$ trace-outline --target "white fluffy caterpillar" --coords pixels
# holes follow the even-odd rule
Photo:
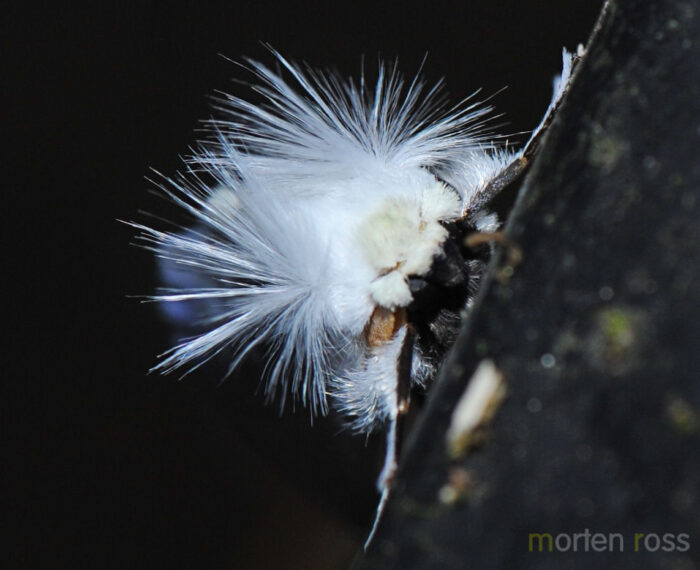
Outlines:
[[[464,247],[464,236],[473,231],[494,231],[499,225],[487,208],[490,199],[522,172],[562,94],[573,59],[564,52],[564,71],[547,115],[524,149],[515,153],[487,135],[483,122],[490,109],[472,104],[445,109],[437,86],[427,90],[419,77],[407,84],[394,69],[380,68],[376,88],[367,90],[363,77],[359,84],[294,65],[273,51],[290,80],[256,62],[248,63],[260,82],[253,88],[266,101],[259,107],[233,96],[222,100],[223,119],[214,123],[216,137],[191,159],[188,173],[162,188],[196,220],[190,229],[169,232],[138,225],[143,243],[160,257],[165,289],[153,299],[165,302],[172,317],[200,327],[201,335],[181,341],[155,368],[162,372],[196,366],[229,347],[236,352],[229,373],[256,346],[266,347],[266,393],[282,400],[289,394],[320,415],[333,406],[359,432],[388,427],[386,463],[380,479],[383,507],[396,465],[396,426],[412,384],[424,383],[453,339],[488,255]],[[199,172],[214,180],[203,182]]]

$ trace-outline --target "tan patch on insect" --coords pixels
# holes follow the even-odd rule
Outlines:
[[[365,328],[364,334],[368,344],[371,347],[377,347],[382,346],[391,340],[399,329],[407,323],[407,312],[405,308],[399,308],[392,311],[380,306],[376,306]]]

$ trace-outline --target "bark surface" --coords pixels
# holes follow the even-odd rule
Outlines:
[[[694,568],[700,566],[700,106],[700,3],[695,0],[615,0],[607,5],[565,101],[530,172],[505,231],[522,252],[522,262],[509,271],[503,251],[493,262],[479,300],[430,394],[422,418],[409,438],[385,517],[369,550],[356,564],[358,568]],[[478,364],[490,358],[503,376],[508,394],[483,432],[480,445],[459,456],[450,456],[445,437],[455,408]]]

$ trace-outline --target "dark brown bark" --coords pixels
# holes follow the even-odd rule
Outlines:
[[[700,564],[700,164],[700,3],[696,0],[616,0],[610,3],[588,48],[568,96],[545,141],[505,230],[509,239],[521,248],[523,259],[510,276],[495,277],[505,256],[495,259],[478,302],[429,397],[423,416],[407,443],[390,502],[374,542],[357,566],[361,568],[693,568]],[[480,447],[455,460],[449,457],[444,437],[455,407],[478,363],[490,358],[504,376],[508,392]],[[579,535],[576,553],[564,537],[548,552],[530,552],[530,533]],[[622,538],[597,553],[592,545],[593,533],[619,533]]]

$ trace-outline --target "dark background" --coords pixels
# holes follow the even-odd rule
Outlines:
[[[169,210],[145,179],[151,167],[172,175],[198,136],[199,120],[211,117],[209,96],[217,89],[247,96],[242,70],[217,53],[235,60],[243,56],[272,61],[260,41],[267,41],[287,57],[357,76],[362,54],[370,64],[378,55],[399,59],[404,74],[414,74],[427,52],[424,72],[431,83],[444,76],[453,101],[482,88],[485,97],[500,91],[491,102],[504,114],[504,133],[533,129],[550,99],[552,76],[560,70],[560,50],[586,41],[601,1],[466,1],[447,3],[318,3],[230,2],[75,7],[59,6],[3,7],[1,36],[4,209],[3,241],[6,326],[2,376],[5,389],[3,421],[3,521],[12,545],[0,555],[0,566],[23,568],[129,567],[246,568],[330,568],[346,566],[364,538],[376,500],[372,485],[379,468],[381,443],[339,435],[336,423],[322,420],[311,430],[305,409],[281,416],[256,393],[256,381],[243,372],[217,388],[217,376],[210,369],[182,380],[145,374],[172,340],[155,307],[126,297],[152,292],[157,284],[152,256],[131,246],[134,231],[116,220],[145,220],[141,210],[161,214]]]

